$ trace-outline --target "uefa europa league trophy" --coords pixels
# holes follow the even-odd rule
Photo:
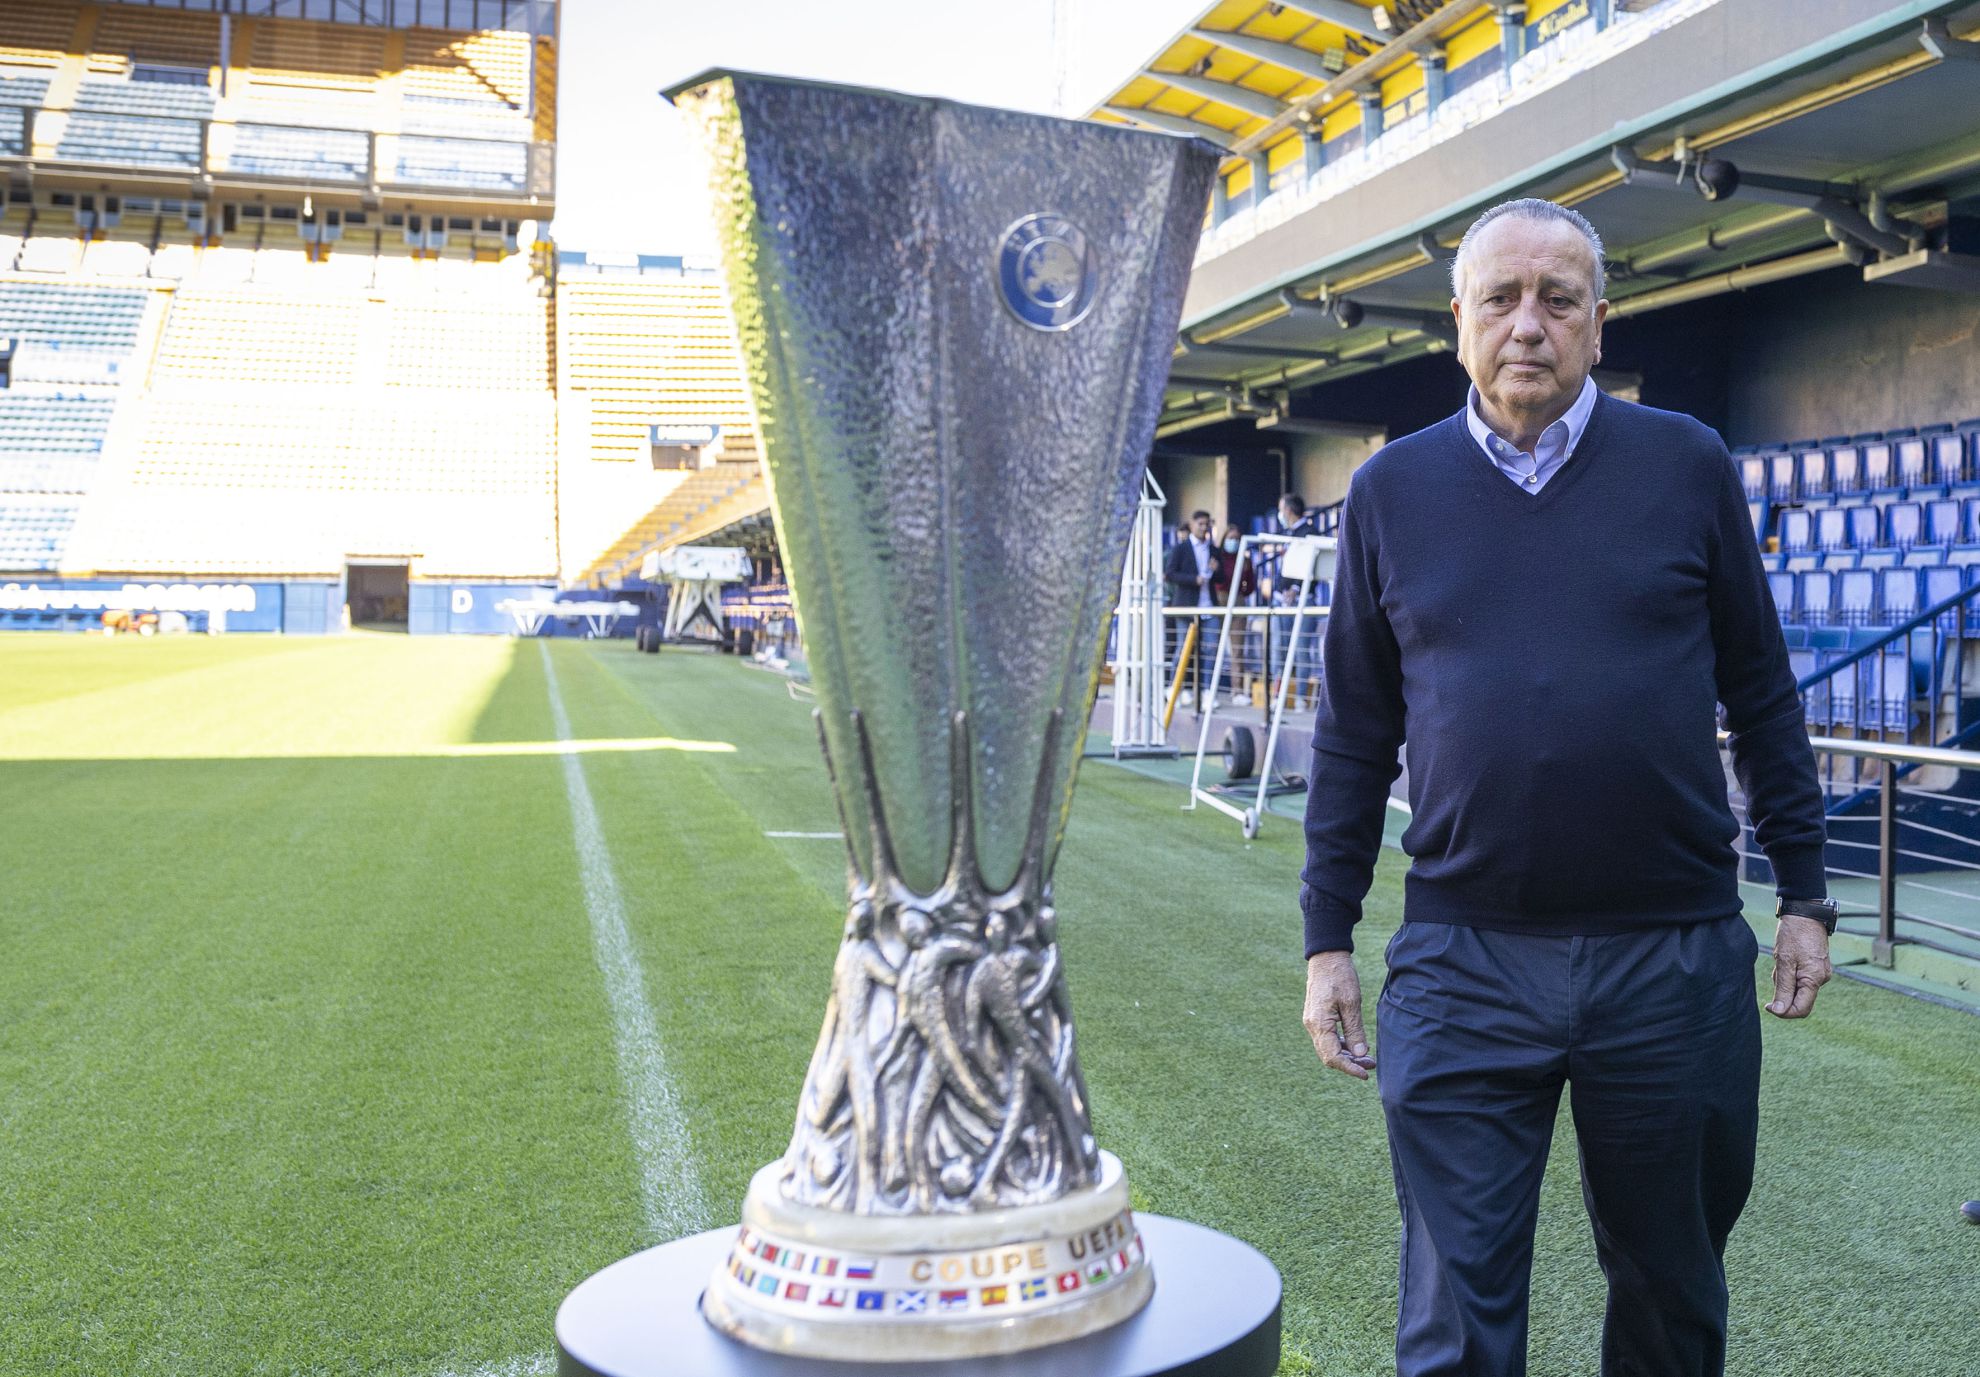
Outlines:
[[[1155,1286],[1119,1161],[1096,1147],[1077,1056],[1050,883],[1215,159],[1209,144],[1104,126],[768,77],[712,72],[670,92],[705,145],[727,278],[770,480],[778,541],[793,585],[818,699],[821,736],[851,855],[850,908],[789,1151],[754,1177],[734,1244],[702,1298],[707,1320],[750,1345],[809,1357],[907,1360],[1015,1351],[1090,1333],[1136,1313]]]

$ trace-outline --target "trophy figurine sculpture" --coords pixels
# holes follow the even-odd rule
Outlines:
[[[787,1153],[754,1176],[738,1234],[702,1297],[707,1320],[751,1346],[812,1357],[899,1361],[1009,1352],[1090,1334],[1136,1313],[1155,1285],[1119,1161],[1096,1146],[1076,1046],[1050,883],[1217,153],[1200,141],[844,87],[718,71],[670,91],[706,150],[726,275],[772,492],[774,518],[817,690],[819,731],[850,854],[850,910]]]

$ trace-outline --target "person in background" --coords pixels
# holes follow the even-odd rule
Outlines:
[[[1170,587],[1169,602],[1174,606],[1210,607],[1214,605],[1213,581],[1217,560],[1210,512],[1198,509],[1191,514],[1187,538],[1177,542],[1166,554],[1164,576]],[[1213,643],[1215,627],[1206,625],[1199,631],[1182,702],[1192,701],[1210,663],[1205,649]],[[1171,657],[1179,656],[1188,634],[1186,618],[1171,619]]]
[[[1249,553],[1240,560],[1242,533],[1235,524],[1227,524],[1219,536],[1214,553],[1215,563],[1211,584],[1213,605],[1220,608],[1228,605],[1234,574],[1237,582],[1238,606],[1245,607],[1255,603],[1257,582]],[[1240,691],[1251,668],[1250,645],[1251,620],[1240,617],[1232,621],[1233,642],[1226,656],[1224,681],[1234,695]],[[1213,623],[1221,634],[1223,623],[1216,619]]]
[[[1278,516],[1283,533],[1293,538],[1318,534],[1317,525],[1308,511],[1306,502],[1299,494],[1290,492],[1281,496],[1278,505]]]
[[[1320,642],[1321,624],[1308,619],[1302,627],[1296,658],[1292,704],[1302,708],[1317,695],[1321,661]],[[1278,517],[1282,533],[1293,539],[1318,535],[1318,527],[1302,496],[1295,492],[1287,492],[1278,501]],[[1271,601],[1277,606],[1292,607],[1298,600],[1299,582],[1278,576],[1282,565],[1282,557],[1274,562],[1270,587]],[[1289,638],[1291,621],[1283,618],[1273,631]],[[1316,590],[1312,599],[1314,604],[1324,603],[1324,595]]]
[[[1186,536],[1169,549],[1165,558],[1164,576],[1170,586],[1170,602],[1177,606],[1208,606],[1213,604],[1211,585],[1216,566],[1215,547],[1212,535],[1212,518],[1210,512],[1199,510],[1193,513],[1186,528]]]

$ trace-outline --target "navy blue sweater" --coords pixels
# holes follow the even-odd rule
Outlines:
[[[1736,470],[1718,435],[1691,418],[1601,397],[1572,459],[1535,495],[1521,490],[1495,469],[1467,431],[1463,414],[1387,445],[1355,475],[1343,515],[1307,814],[1302,896],[1307,953],[1349,949],[1381,840],[1387,795],[1407,739],[1412,819],[1401,841],[1414,862],[1406,878],[1405,918],[1532,933],[1601,934],[1731,916],[1740,911],[1734,843],[1738,835],[1716,740],[1715,704],[1725,705],[1735,772],[1784,897],[1822,896],[1824,811],[1800,704]]]

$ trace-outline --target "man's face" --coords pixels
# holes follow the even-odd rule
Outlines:
[[[1594,300],[1595,265],[1590,244],[1569,223],[1508,215],[1484,227],[1466,254],[1459,295],[1451,304],[1459,329],[1459,358],[1490,409],[1511,420],[1564,414],[1600,356],[1601,329],[1608,303]]]
[[[1302,518],[1294,513],[1288,505],[1281,503],[1278,510],[1279,519],[1283,528],[1289,529],[1298,524]]]
[[[1211,533],[1211,519],[1206,516],[1198,516],[1192,520],[1192,533],[1195,538],[1203,540],[1209,540]]]

